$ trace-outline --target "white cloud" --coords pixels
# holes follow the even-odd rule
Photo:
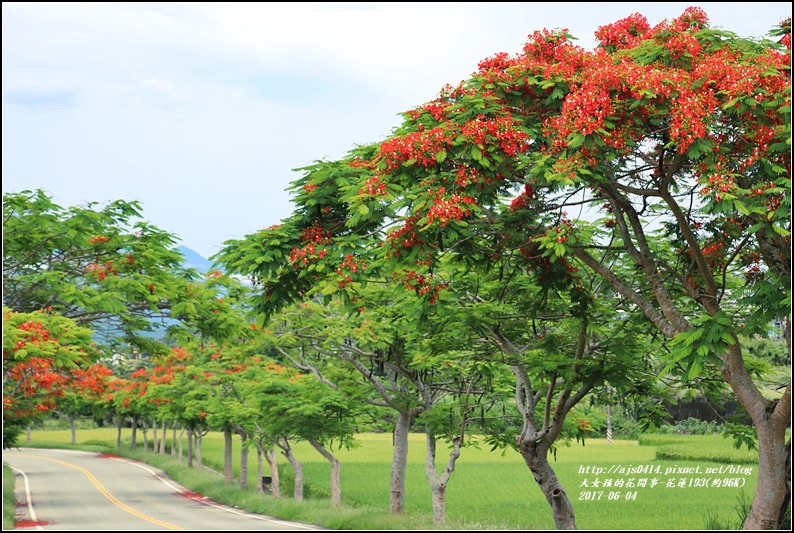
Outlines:
[[[52,192],[60,205],[120,199],[141,200],[146,218],[181,237],[185,245],[206,256],[217,251],[222,242],[273,224],[291,212],[285,187],[299,176],[290,170],[320,159],[340,157],[354,145],[381,140],[399,123],[399,113],[435,97],[442,85],[458,83],[475,70],[479,61],[498,52],[518,53],[531,31],[567,27],[583,47],[592,47],[592,34],[599,26],[641,11],[652,24],[680,15],[690,4],[681,2],[627,3],[400,3],[7,3],[2,4],[3,102],[3,191],[42,188]],[[713,24],[747,36],[759,36],[792,12],[789,2],[726,3],[701,2]]]

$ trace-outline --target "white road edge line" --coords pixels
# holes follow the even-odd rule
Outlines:
[[[318,530],[319,528],[305,525],[293,522],[269,518],[259,515],[238,510],[224,505],[220,505],[213,502],[198,500],[202,504],[217,508],[228,512],[276,524],[284,524],[308,530]],[[162,482],[172,489],[180,493],[186,492],[182,487],[176,486],[160,476],[153,470],[146,465],[135,461],[124,458],[116,457],[110,457],[111,459],[129,464],[143,469],[151,473],[154,477]]]
[[[38,522],[37,516],[33,507],[30,491],[29,479],[25,472],[16,468],[12,466],[8,465],[12,470],[19,473],[23,477],[25,490],[25,494],[28,511],[29,515],[34,522]],[[34,529],[41,531],[44,531],[43,527],[37,524]]]

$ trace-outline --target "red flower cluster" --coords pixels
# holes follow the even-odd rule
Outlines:
[[[339,288],[344,288],[345,286],[353,281],[349,273],[353,274],[357,273],[359,269],[367,269],[367,265],[363,261],[355,259],[355,257],[351,254],[346,254],[336,271],[339,276],[345,276],[338,283]]]
[[[428,211],[427,216],[429,220],[428,225],[437,221],[442,227],[452,220],[459,221],[471,214],[471,210],[466,205],[476,205],[476,200],[472,197],[455,194],[445,197],[446,191],[445,187],[440,187],[434,190],[428,189],[428,194],[433,196],[432,204]]]
[[[447,288],[447,283],[432,283],[432,275],[423,275],[414,270],[404,270],[402,275],[395,273],[392,275],[396,278],[401,279],[406,290],[413,290],[420,296],[424,296],[429,295],[429,301],[432,305],[436,303],[441,290]]]
[[[92,263],[86,266],[86,271],[90,276],[94,277],[100,281],[104,280],[107,274],[114,275],[118,275],[119,271],[114,267],[112,261],[108,261],[104,264]]]
[[[386,164],[387,173],[399,168],[404,164],[410,161],[426,167],[437,165],[436,154],[449,149],[456,135],[445,128],[437,127],[430,130],[421,132],[415,132],[393,138],[383,142],[380,147],[380,154]]]
[[[729,192],[736,188],[732,177],[719,172],[708,175],[707,182],[705,186],[701,188],[700,192],[702,195],[706,195],[712,192],[724,193]]]
[[[528,205],[527,201],[530,200],[530,201],[534,199],[534,190],[532,184],[525,184],[524,189],[511,203],[510,208],[511,211],[517,211],[526,208]]]
[[[513,157],[520,151],[524,150],[528,147],[529,138],[527,134],[519,129],[510,115],[488,119],[483,115],[478,115],[475,119],[468,122],[461,127],[461,132],[466,138],[468,144],[485,146],[492,144],[493,140],[497,141],[502,151],[507,155]]]
[[[471,183],[477,184],[481,180],[480,173],[476,168],[472,168],[466,165],[461,165],[456,172],[456,182],[459,187],[464,188]]]
[[[302,230],[300,240],[304,243],[303,247],[294,247],[290,252],[289,260],[295,269],[299,268],[301,264],[308,265],[311,260],[322,259],[327,253],[326,248],[317,246],[331,243],[330,232],[324,230],[320,225],[316,223],[309,228]]]
[[[400,250],[410,248],[414,246],[421,246],[425,244],[416,228],[416,224],[419,219],[418,215],[412,215],[406,219],[402,227],[389,233],[386,240],[394,256],[398,256],[401,254]],[[387,254],[387,258],[392,254]]]
[[[568,29],[562,29],[558,31],[551,31],[547,30],[539,31],[534,31],[529,37],[527,42],[524,47],[524,52],[527,57],[531,59],[552,62],[556,62],[560,57],[560,53],[563,49],[571,46],[570,38],[568,34]]]
[[[379,176],[373,176],[365,182],[364,186],[359,190],[359,194],[366,194],[370,196],[387,196],[388,194],[386,190],[386,183],[382,181]]]
[[[649,33],[650,26],[646,18],[638,13],[635,13],[624,19],[618,21],[614,23],[599,27],[595,33],[595,37],[601,46],[614,48],[616,50],[620,50],[634,47],[638,43]]]
[[[436,121],[442,121],[448,119],[450,102],[442,97],[436,99],[421,106],[414,110],[409,111],[408,114],[413,120],[419,119],[424,112],[428,114]]]

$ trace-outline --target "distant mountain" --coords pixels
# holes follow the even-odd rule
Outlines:
[[[178,248],[184,257],[185,258],[184,265],[186,267],[195,269],[200,275],[206,274],[216,269],[222,270],[211,261],[203,257],[192,249],[180,245]],[[238,275],[231,275],[240,281],[243,285],[250,286],[251,284],[250,280]]]
[[[213,269],[214,265],[213,263],[188,247],[180,245],[177,249],[181,252],[185,259],[185,267],[194,268],[200,274],[204,274]]]

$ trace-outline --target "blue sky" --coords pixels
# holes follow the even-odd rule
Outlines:
[[[498,52],[517,53],[534,30],[567,28],[584,48],[591,48],[596,28],[639,12],[653,24],[679,16],[690,5],[702,6],[713,25],[743,36],[760,37],[792,12],[790,2],[489,3],[22,3],[2,3],[2,177],[4,193],[43,188],[62,206],[121,199],[141,201],[144,218],[177,236],[184,245],[207,257],[217,252],[224,241],[243,237],[289,216],[292,208],[286,187],[300,175],[292,170],[322,159],[337,159],[356,145],[383,140],[400,121],[400,113],[434,98],[445,84],[456,84],[473,73],[479,61]]]

